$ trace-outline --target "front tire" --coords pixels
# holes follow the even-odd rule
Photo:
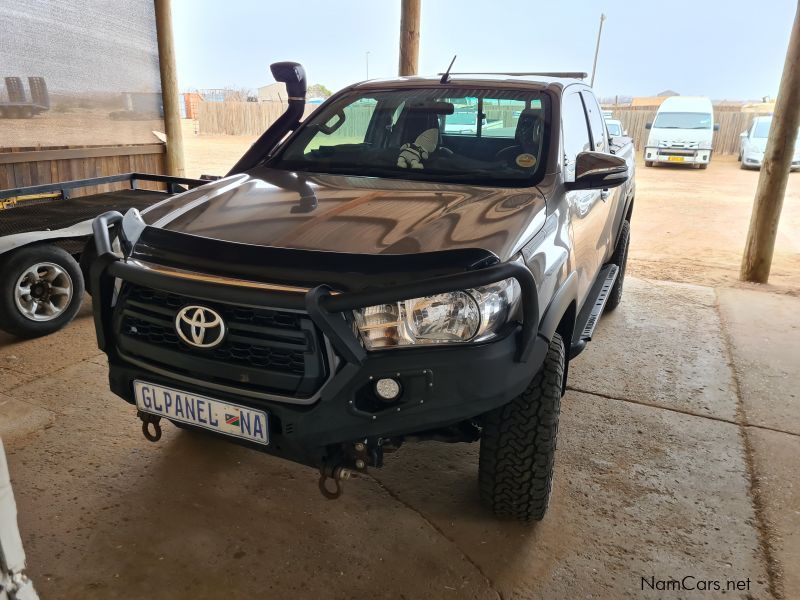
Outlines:
[[[526,390],[509,403],[486,414],[480,443],[479,484],[481,501],[497,516],[528,522],[542,520],[548,508],[551,492],[561,399],[564,385],[565,353],[564,344],[559,334],[554,334],[544,362]]]
[[[36,245],[22,248],[3,257],[0,263],[0,328],[18,337],[29,338],[47,335],[61,329],[73,319],[80,308],[84,293],[84,282],[79,266],[72,256],[64,250],[54,245]]]

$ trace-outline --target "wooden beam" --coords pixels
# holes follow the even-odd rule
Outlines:
[[[418,74],[420,27],[420,20],[421,0],[401,0],[400,48],[399,49],[399,76],[410,76]]]
[[[0,165],[33,162],[74,159],[139,155],[148,154],[161,154],[165,152],[165,145],[160,143],[149,144],[126,146],[99,146],[78,148],[56,149],[14,152],[3,153],[0,148]]]
[[[178,82],[173,38],[171,0],[154,0],[159,55],[159,59],[164,117],[167,140],[167,151],[166,155],[167,173],[172,176],[185,177],[185,171],[180,113],[180,96],[178,90]]]
[[[800,120],[800,8],[799,4],[791,33],[779,90],[756,192],[739,278],[743,281],[764,283],[768,281],[780,217]]]

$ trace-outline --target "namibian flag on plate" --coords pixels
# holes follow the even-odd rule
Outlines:
[[[269,443],[268,415],[264,412],[195,394],[140,381],[134,381],[134,388],[137,407],[142,411],[161,416],[172,420],[179,421],[264,445]]]

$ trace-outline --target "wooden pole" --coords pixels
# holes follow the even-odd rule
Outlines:
[[[168,175],[183,177],[185,173],[183,146],[180,112],[180,96],[178,91],[177,72],[173,36],[171,6],[171,0],[154,0],[158,45],[164,119],[167,139],[166,156],[166,169]]]
[[[600,23],[596,43],[596,47],[593,64],[590,86],[594,86],[595,75],[599,52],[600,43],[602,32],[604,22],[606,18],[604,14],[601,14],[600,19]]]
[[[418,70],[420,28],[420,18],[421,0],[401,0],[401,13],[399,63],[399,76],[406,76],[416,75]]]
[[[740,273],[740,280],[760,283],[768,282],[779,220],[793,156],[800,118],[800,7],[799,3],[791,33],[779,90],[755,197]]]

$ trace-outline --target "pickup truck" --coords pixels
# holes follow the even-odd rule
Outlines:
[[[184,428],[199,429],[320,470],[319,488],[328,498],[340,495],[344,478],[384,463],[384,456],[409,441],[480,442],[478,478],[481,499],[495,515],[528,521],[542,519],[549,504],[560,406],[570,362],[585,348],[603,311],[615,309],[621,300],[634,196],[632,147],[611,145],[597,100],[588,85],[569,77],[474,75],[370,81],[343,88],[301,123],[306,86],[304,70],[298,63],[275,63],[272,75],[287,86],[290,106],[255,143],[224,178],[170,198],[146,210],[104,214],[95,221],[91,284],[98,343],[108,356],[111,390],[136,408],[146,438],[160,439],[162,418]],[[516,124],[507,137],[447,134],[446,121],[458,106],[498,102],[509,105]]]

